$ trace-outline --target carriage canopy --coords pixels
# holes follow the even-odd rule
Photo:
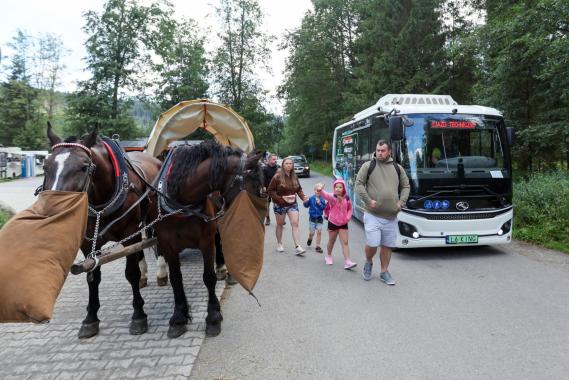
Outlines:
[[[221,144],[239,148],[248,153],[254,149],[254,141],[252,133],[244,119],[228,106],[212,102],[206,99],[193,100],[181,102],[160,115],[149,137],[145,151],[152,156],[157,156],[167,149],[170,143],[184,138],[200,128],[204,129],[213,135],[217,141]]]

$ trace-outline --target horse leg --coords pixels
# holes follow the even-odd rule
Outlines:
[[[180,263],[177,251],[173,251],[173,253],[168,251],[166,256],[170,274],[170,281],[174,294],[175,307],[174,312],[169,322],[170,325],[167,336],[170,338],[176,338],[183,334],[187,331],[187,326],[188,321],[191,321],[191,316],[189,312],[189,308],[183,286],[182,274],[180,268]]]
[[[203,275],[203,280],[208,290],[208,305],[206,321],[206,336],[212,337],[218,335],[221,331],[221,322],[223,319],[220,308],[220,304],[215,292],[217,277],[214,268],[215,252],[213,244],[204,244],[201,248],[203,259],[204,268]]]
[[[157,285],[160,286],[166,286],[168,282],[168,276],[167,265],[165,260],[163,256],[158,252],[157,253],[157,262],[158,266],[157,279]]]
[[[141,273],[139,267],[139,255],[144,254],[140,251],[135,254],[127,256],[127,262],[125,270],[125,275],[132,288],[133,296],[133,313],[129,327],[129,331],[131,335],[140,335],[148,331],[148,327],[147,316],[143,309],[144,301],[141,295],[139,286],[141,278]]]
[[[94,271],[87,273],[86,277],[89,291],[89,296],[87,308],[87,315],[83,321],[78,333],[78,339],[84,339],[92,337],[99,333],[99,321],[97,314],[100,307],[99,296],[99,285],[101,281],[101,271],[99,266]],[[83,252],[90,252],[90,247],[84,247]],[[100,249],[98,245],[96,249]]]
[[[148,268],[146,260],[144,255],[141,250],[141,252],[137,254],[138,256],[138,264],[141,275],[139,283],[139,288],[141,289],[147,286],[147,280]]]
[[[215,238],[215,255],[216,271],[216,275],[218,280],[224,280],[227,276],[227,268],[225,264],[220,236],[219,231],[216,231]]]

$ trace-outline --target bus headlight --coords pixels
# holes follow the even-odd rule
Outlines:
[[[506,234],[506,233],[510,232],[512,223],[512,221],[511,219],[509,220],[503,224],[498,232],[498,235]],[[500,234],[500,231],[502,231],[502,234]]]
[[[420,236],[417,230],[413,225],[403,222],[399,221],[398,224],[400,234],[403,236],[411,237],[416,239]]]

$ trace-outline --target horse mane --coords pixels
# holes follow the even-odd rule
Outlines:
[[[209,178],[208,182],[211,189],[221,189],[224,174],[228,167],[228,162],[227,158],[231,156],[241,156],[243,152],[239,149],[224,146],[213,140],[208,140],[196,145],[182,145],[177,147],[172,158],[173,163],[167,180],[167,184],[170,194],[177,196],[183,191],[185,180],[189,177],[193,176],[198,165],[210,157],[212,160],[209,171]]]

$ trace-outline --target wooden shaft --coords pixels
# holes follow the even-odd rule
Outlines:
[[[153,246],[157,244],[157,239],[153,237],[131,245],[125,247],[112,250],[110,253],[105,254],[103,253],[99,259],[99,265],[102,265],[120,258],[134,253],[140,251],[145,248]],[[96,264],[95,260],[91,258],[87,258],[81,262],[73,264],[70,269],[71,273],[75,275],[83,273],[88,272],[94,268]]]

